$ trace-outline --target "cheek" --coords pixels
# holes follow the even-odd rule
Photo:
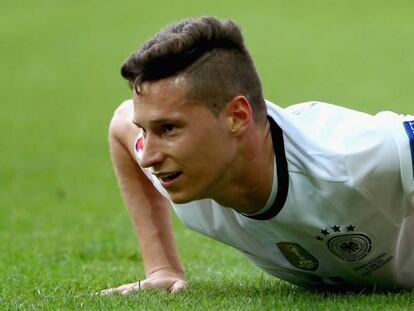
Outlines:
[[[231,153],[231,141],[225,137],[222,133],[213,129],[202,131],[199,128],[184,136],[170,145],[171,155],[178,164],[184,169],[190,170],[195,173],[195,171],[202,171],[206,174],[210,174],[207,169],[209,168],[220,169],[224,166],[229,164],[229,156]]]
[[[198,156],[194,160],[198,162],[199,166],[203,168],[206,174],[213,175],[219,171],[225,170],[226,166],[231,165],[231,146],[222,140],[213,140],[208,142],[200,143],[198,148],[197,148],[192,152]]]
[[[201,172],[205,172],[210,166],[214,160],[214,146],[212,147],[204,142],[194,141],[181,141],[180,143],[175,145],[173,149],[171,149],[170,156],[175,163],[189,175],[197,174],[197,176]]]
[[[190,169],[194,170],[195,166],[197,166],[204,161],[203,156],[205,152],[204,149],[204,145],[193,139],[188,139],[187,137],[183,137],[180,139],[175,141],[168,144],[167,151],[168,157],[170,158],[183,169],[187,171]]]

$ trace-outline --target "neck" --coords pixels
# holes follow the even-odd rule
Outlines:
[[[241,213],[245,213],[250,214],[255,213],[265,206],[271,192],[273,180],[273,176],[274,154],[269,121],[263,128],[256,128],[247,135],[241,145],[237,158],[233,164],[232,169],[223,179],[219,186],[219,190],[212,198],[221,205],[231,208]]]

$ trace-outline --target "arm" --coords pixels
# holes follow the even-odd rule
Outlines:
[[[146,279],[139,282],[124,285],[102,291],[101,294],[110,294],[116,292],[124,294],[136,290],[151,288],[162,288],[174,292],[186,287],[184,272],[179,260],[170,218],[170,203],[159,193],[134,161],[131,149],[133,140],[137,133],[131,123],[127,122],[128,118],[123,118],[122,113],[116,113],[113,118],[110,127],[109,142],[113,164],[122,195],[128,209],[137,235],[140,243],[144,264]]]

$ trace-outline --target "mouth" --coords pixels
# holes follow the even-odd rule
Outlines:
[[[162,173],[156,174],[157,177],[160,181],[162,185],[162,186],[167,187],[171,185],[175,182],[178,177],[183,173],[181,172],[170,172],[168,173]]]

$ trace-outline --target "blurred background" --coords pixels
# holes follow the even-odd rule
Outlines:
[[[216,0],[204,1],[128,1],[0,0],[0,279],[0,301],[17,294],[22,298],[58,290],[86,292],[134,280],[142,276],[140,257],[132,227],[118,191],[111,165],[107,144],[107,128],[114,109],[131,95],[126,82],[121,79],[119,72],[120,63],[141,43],[167,24],[188,17],[207,15],[233,19],[240,24],[262,80],[266,97],[283,107],[303,101],[320,100],[373,113],[382,110],[392,110],[403,113],[414,113],[413,99],[414,93],[414,25],[413,21],[414,3],[402,0],[390,1],[275,0],[253,1]],[[190,233],[174,220],[181,252],[190,274],[195,278],[199,268],[190,266],[193,260],[212,253],[226,254],[225,260],[236,260],[220,246]],[[201,243],[207,245],[205,250],[189,251]]]

